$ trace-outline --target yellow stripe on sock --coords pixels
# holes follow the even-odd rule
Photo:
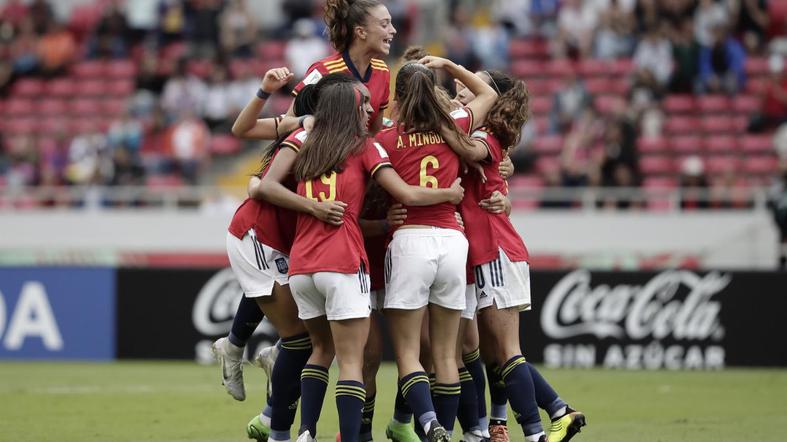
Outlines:
[[[480,358],[480,349],[475,349],[475,350],[467,354],[463,355],[463,362],[466,364],[472,363]]]
[[[401,387],[402,393],[405,397],[407,395],[412,386],[419,382],[429,383],[429,379],[424,375],[420,375],[412,378],[405,382]]]
[[[514,360],[508,363],[503,369],[501,373],[501,377],[504,379],[519,365],[524,364],[526,361],[524,357],[519,357]]]

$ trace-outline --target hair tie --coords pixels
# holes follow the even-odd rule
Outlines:
[[[485,73],[488,77],[489,77],[492,84],[492,85],[498,94],[500,96],[504,95],[500,92],[500,90],[491,74],[486,70],[485,70],[481,72]]]

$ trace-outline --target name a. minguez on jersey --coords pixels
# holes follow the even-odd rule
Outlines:
[[[720,322],[721,302],[716,298],[730,283],[732,275],[714,272],[701,276],[691,271],[670,270],[659,273],[641,285],[620,284],[612,286],[605,284],[591,285],[591,271],[577,270],[564,276],[549,292],[543,304],[540,317],[541,327],[549,343],[544,349],[544,363],[554,367],[588,367],[600,365],[606,368],[647,369],[719,369],[725,366],[725,350],[720,344],[726,331]]]
[[[421,147],[425,145],[445,144],[445,140],[441,135],[434,132],[418,132],[415,133],[400,135],[397,140],[397,145],[396,149],[399,150],[411,147]]]

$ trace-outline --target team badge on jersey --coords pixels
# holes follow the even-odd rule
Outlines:
[[[302,143],[304,143],[306,140],[308,136],[308,132],[304,131],[303,131],[296,134],[295,137],[297,139]]]
[[[303,84],[308,85],[314,84],[318,82],[322,77],[322,75],[319,71],[315,69],[308,75],[304,78],[303,83]]]
[[[465,118],[469,117],[469,114],[465,108],[460,108],[462,109],[457,109],[451,112],[450,115],[452,118],[457,119]]]
[[[488,136],[487,132],[480,130],[476,130],[470,135],[475,138],[481,138],[486,139],[489,137]]]
[[[282,274],[287,274],[289,269],[288,268],[288,264],[285,258],[279,258],[275,260],[278,272]]]

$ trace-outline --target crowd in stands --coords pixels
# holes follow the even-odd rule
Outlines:
[[[532,117],[524,129],[521,144],[512,154],[518,173],[511,181],[512,190],[551,187],[685,188],[707,190],[715,196],[711,202],[685,196],[680,205],[686,208],[749,206],[747,187],[765,184],[785,166],[774,147],[787,144],[787,129],[780,137],[777,129],[787,121],[787,74],[784,69],[786,0],[466,0],[438,1],[386,0],[398,32],[389,62],[393,66],[406,45],[417,42],[472,69],[508,69],[527,82]],[[258,87],[261,74],[270,67],[287,65],[300,77],[312,61],[329,54],[319,0],[279,0],[266,2],[266,14],[259,14],[250,0],[97,0],[75,6],[65,17],[56,17],[51,0],[7,0],[0,8],[0,186],[63,185],[134,185],[163,186],[201,183],[213,159],[258,146],[242,144],[228,133],[232,121]],[[285,92],[272,97],[267,113],[283,113],[290,101]],[[622,198],[599,201],[603,207],[641,207],[647,203]],[[543,206],[561,206],[567,203],[543,200]],[[514,201],[521,207],[532,206],[533,201]]]

